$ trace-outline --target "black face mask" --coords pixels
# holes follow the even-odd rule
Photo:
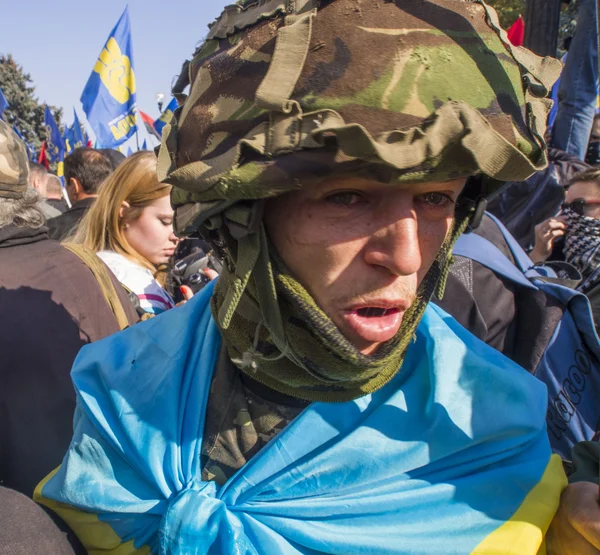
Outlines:
[[[567,261],[575,266],[584,278],[578,289],[584,293],[590,290],[600,282],[600,219],[592,218],[582,215],[584,204],[576,211],[572,203],[563,210],[562,214],[566,219],[567,229],[565,235],[564,253]]]

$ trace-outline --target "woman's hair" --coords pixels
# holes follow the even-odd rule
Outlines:
[[[0,228],[13,224],[19,227],[33,229],[38,229],[46,223],[46,219],[40,206],[41,199],[37,191],[28,187],[20,198],[13,199],[9,198],[0,198]]]
[[[66,240],[84,245],[96,252],[108,250],[121,254],[151,270],[155,276],[157,269],[152,263],[131,247],[123,233],[124,225],[139,218],[143,209],[154,201],[169,194],[171,190],[171,186],[159,182],[156,173],[157,159],[153,152],[138,152],[126,159],[104,182],[100,187],[98,197],[79,225],[74,236]],[[130,206],[124,208],[124,202]],[[123,207],[122,218],[120,214]]]

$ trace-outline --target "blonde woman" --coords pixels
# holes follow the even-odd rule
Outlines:
[[[173,210],[170,203],[171,186],[160,183],[156,176],[156,156],[151,152],[140,152],[131,156],[112,173],[101,186],[98,198],[79,226],[73,241],[94,250],[112,271],[123,286],[139,298],[141,309],[147,313],[156,315],[174,307],[174,301],[161,284],[162,278],[159,268],[167,263],[179,241],[173,230]]]

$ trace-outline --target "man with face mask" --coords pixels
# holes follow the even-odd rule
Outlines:
[[[566,482],[559,458],[551,456],[545,429],[546,394],[542,384],[427,303],[433,292],[443,290],[454,241],[479,214],[486,180],[520,180],[546,165],[542,128],[548,106],[545,97],[558,69],[554,62],[510,45],[494,11],[481,2],[437,0],[431,2],[260,0],[227,7],[190,63],[190,91],[164,134],[159,159],[159,177],[175,187],[176,226],[183,235],[199,231],[225,263],[221,278],[180,309],[132,329],[82,353],[71,374],[80,396],[73,442],[61,467],[38,486],[36,498],[67,521],[87,549],[179,553],[538,553]]]
[[[587,295],[590,300],[597,329],[600,329],[600,241],[600,169],[590,168],[575,175],[568,185],[563,206],[559,215],[550,218],[536,226],[536,242],[530,256],[534,262],[543,262],[547,260],[563,260],[573,265],[582,274],[582,280],[576,289]]]

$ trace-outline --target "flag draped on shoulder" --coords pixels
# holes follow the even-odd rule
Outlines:
[[[388,384],[374,393],[346,403],[313,402],[223,485],[203,480],[201,457],[212,376],[219,357],[221,338],[209,306],[215,285],[210,285],[182,307],[82,348],[71,374],[77,394],[73,442],[60,467],[38,486],[34,498],[64,519],[90,553],[138,553],[303,554],[330,553],[359,554],[479,555],[502,554],[537,555],[566,483],[560,457],[551,454],[545,423],[547,402],[545,386],[500,353],[478,340],[438,307],[428,306],[400,371]]]
[[[126,7],[118,22],[112,31],[97,60],[91,75],[81,96],[81,101],[89,123],[95,132],[98,142],[102,147],[113,148],[123,143],[134,134],[137,128],[136,121],[136,82],[133,64],[132,41],[128,8]]]
[[[162,131],[165,126],[169,123],[173,117],[174,112],[178,106],[177,100],[174,97],[170,102],[167,107],[158,119],[154,123],[154,127],[158,134],[162,136]]]

